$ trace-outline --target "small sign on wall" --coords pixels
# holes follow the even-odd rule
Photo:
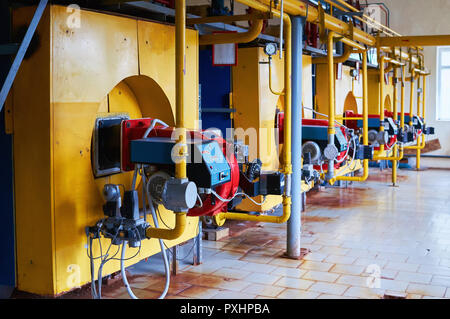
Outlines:
[[[358,62],[356,62],[356,79],[358,82],[359,84],[360,82],[360,63]]]
[[[226,44],[214,44],[212,50],[212,62],[213,66],[236,66],[237,64],[238,45],[234,43],[228,43]],[[237,31],[219,31],[212,34],[221,33],[234,33]]]
[[[342,63],[338,63],[336,66],[336,78],[337,80],[341,80],[342,78],[343,65]]]

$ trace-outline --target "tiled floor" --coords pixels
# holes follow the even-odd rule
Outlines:
[[[351,185],[348,189],[328,188],[308,196],[307,212],[302,215],[302,247],[311,250],[301,261],[281,257],[285,247],[286,225],[263,224],[247,229],[237,237],[227,238],[219,242],[204,241],[204,263],[200,266],[183,265],[181,275],[173,278],[168,298],[381,298],[386,294],[411,298],[450,298],[450,170],[400,171],[400,187],[391,187],[389,171],[381,172],[374,169],[369,182]],[[130,280],[138,297],[153,298],[162,290],[163,274],[154,274]],[[107,297],[126,297],[125,290],[121,289]],[[137,270],[130,267],[131,274]]]

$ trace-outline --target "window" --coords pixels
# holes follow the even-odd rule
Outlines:
[[[439,47],[437,50],[437,68],[438,72],[437,79],[437,111],[436,109],[437,120],[444,121],[450,121],[450,47]]]

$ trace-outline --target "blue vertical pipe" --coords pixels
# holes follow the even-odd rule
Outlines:
[[[292,181],[292,207],[291,216],[287,224],[287,256],[291,258],[296,258],[300,257],[301,221],[302,202],[301,185],[301,168],[302,130],[302,59],[303,37],[303,30],[304,18],[299,16],[292,17],[292,164],[293,168]]]

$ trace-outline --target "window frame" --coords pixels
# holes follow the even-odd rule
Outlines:
[[[447,118],[442,118],[440,117],[441,105],[441,85],[442,69],[446,69],[450,70],[450,65],[446,66],[442,66],[442,52],[450,52],[450,46],[439,46],[441,47],[437,47],[437,59],[436,57],[437,64],[436,71],[437,69],[436,84],[436,121],[445,122],[450,122],[450,116]]]

